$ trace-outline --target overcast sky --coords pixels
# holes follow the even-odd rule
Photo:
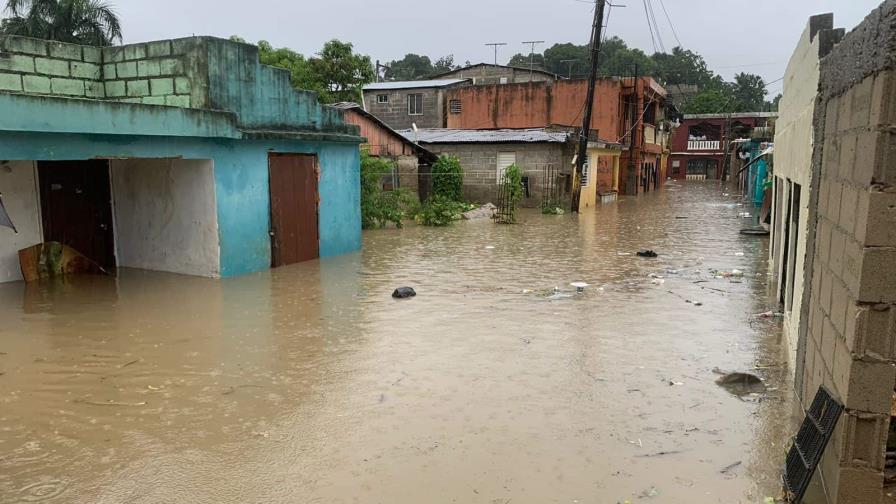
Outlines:
[[[336,38],[353,42],[358,51],[385,62],[412,52],[435,58],[452,53],[458,63],[493,61],[493,50],[483,45],[488,42],[508,42],[499,52],[499,62],[504,63],[516,52],[528,53],[524,40],[545,40],[548,45],[559,42],[585,43],[590,33],[592,6],[585,0],[254,0],[245,3],[223,0],[111,0],[121,18],[126,43],[194,35],[228,36],[237,34],[252,42],[264,39],[276,46],[287,46],[307,55],[318,51],[325,41]],[[739,70],[760,74],[769,82],[782,77],[788,59],[810,15],[833,11],[836,27],[851,29],[880,4],[879,0],[662,0],[682,45],[703,55],[712,69],[729,80]],[[612,9],[607,31],[652,54],[653,48],[642,0],[611,0],[628,7]],[[677,44],[658,0],[652,0],[659,25],[661,38],[667,49]],[[773,95],[781,90],[781,83],[771,85],[768,92]]]

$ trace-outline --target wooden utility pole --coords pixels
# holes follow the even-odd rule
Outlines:
[[[594,101],[594,97],[598,68],[598,59],[601,42],[604,14],[606,0],[596,0],[591,42],[591,67],[582,129],[580,135],[573,179],[571,211],[578,212],[581,194],[581,185],[584,169],[584,163],[587,156],[587,151]]]

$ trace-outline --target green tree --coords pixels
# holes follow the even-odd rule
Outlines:
[[[527,55],[520,53],[513,56],[508,63],[509,66],[526,69],[530,68],[530,64],[535,70],[545,70],[545,58],[543,54],[538,53],[534,53]],[[566,76],[566,71],[562,74]]]
[[[737,73],[732,88],[732,97],[735,104],[735,111],[740,112],[750,112],[762,110],[765,103],[766,87],[763,78],[757,75],[746,73]]]
[[[578,62],[574,64],[572,75],[573,78],[587,76],[590,59],[590,52],[587,46],[582,46],[571,43],[557,43],[545,50],[543,56],[545,70],[560,75],[567,76],[569,72],[569,65],[563,61],[570,60],[575,60]]]
[[[335,39],[326,43],[316,57],[309,58],[308,65],[314,77],[324,88],[320,93],[321,102],[328,103],[347,101],[361,102],[362,87],[375,79],[375,72],[370,57],[353,52],[353,44],[349,42],[343,42]]]
[[[385,75],[386,80],[397,80],[399,81],[420,79],[432,75],[435,71],[434,67],[429,57],[410,53],[400,60],[393,61],[387,64],[387,69]]]
[[[685,84],[696,84],[702,89],[712,89],[716,76],[708,67],[703,57],[695,52],[678,47],[674,47],[671,53],[656,53],[650,57],[654,61],[656,70],[653,75],[658,81],[666,85]]]
[[[323,82],[314,72],[311,68],[308,60],[301,54],[287,48],[274,49],[269,42],[263,40],[258,42],[259,58],[260,63],[285,69],[290,72],[290,81],[294,88],[304,90],[314,91],[321,95],[326,92]],[[239,39],[237,36],[230,39]]]
[[[455,64],[454,55],[447,55],[437,59],[433,64],[433,70],[435,74],[437,74],[452,71],[461,68]]]
[[[6,9],[10,16],[0,21],[0,34],[15,35],[95,46],[110,46],[116,41],[121,41],[122,37],[120,22],[111,5],[99,0],[7,0]]]
[[[720,90],[711,90],[700,91],[687,106],[687,113],[692,114],[713,114],[733,112],[734,106],[730,95]]]

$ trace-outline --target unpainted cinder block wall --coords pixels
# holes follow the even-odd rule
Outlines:
[[[801,396],[807,405],[822,384],[847,407],[822,460],[821,471],[832,502],[858,504],[881,502],[885,453],[896,372],[896,187],[896,45],[896,0],[888,0],[841,40],[821,62],[819,92],[815,110],[812,196],[810,203],[810,230],[805,281],[811,288],[804,318],[807,330],[802,334],[805,351]]]
[[[6,92],[74,98],[101,99],[124,102],[199,108],[204,102],[199,45],[204,40],[195,37],[101,48],[16,36],[0,37],[0,91]]]
[[[469,143],[467,144],[426,144],[427,148],[436,154],[457,156],[464,171],[464,196],[468,201],[478,203],[497,203],[498,189],[498,176],[497,165],[499,153],[513,153],[524,178],[528,177],[530,194],[521,201],[521,206],[529,208],[537,208],[541,206],[544,192],[544,173],[550,167],[558,175],[571,173],[571,161],[573,154],[573,146],[563,143],[523,143],[507,144]],[[565,199],[569,197],[565,186],[560,188],[560,196]]]

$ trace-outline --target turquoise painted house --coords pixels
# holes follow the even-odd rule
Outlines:
[[[18,232],[0,226],[0,281],[21,280],[17,250],[45,241],[62,241],[103,265],[155,270],[213,277],[228,277],[301,261],[358,251],[361,243],[358,128],[343,121],[342,110],[320,105],[315,94],[291,88],[288,72],[259,64],[257,47],[206,36],[102,48],[89,47],[19,37],[0,38],[0,196]]]

